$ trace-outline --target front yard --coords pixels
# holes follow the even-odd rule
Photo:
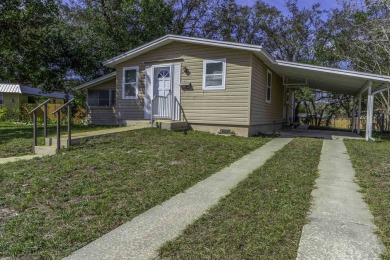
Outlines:
[[[386,141],[370,142],[346,140],[345,142],[354,167],[357,175],[358,183],[362,189],[366,201],[370,209],[374,216],[374,222],[378,228],[378,233],[387,249],[384,254],[384,259],[390,259],[390,142]],[[390,135],[382,135],[381,140],[389,140]]]
[[[181,192],[267,142],[272,138],[247,138],[218,136],[198,132],[178,133],[153,129],[144,129],[135,131],[121,133],[92,140],[82,145],[74,147],[70,150],[64,150],[60,155],[0,165],[0,257],[12,257],[28,259],[47,258],[60,258],[69,254],[150,208]]]
[[[149,128],[97,138],[68,150],[63,150],[59,155],[0,165],[0,258],[5,257],[29,259],[57,259],[67,255],[147,210],[159,204],[190,187],[269,141],[271,137],[246,138],[217,136],[200,132],[179,133]],[[204,258],[211,259],[234,259],[243,258],[266,259],[291,259],[296,257],[301,231],[306,219],[317,173],[322,144],[322,140],[314,139],[296,138],[234,189],[213,208],[194,223],[190,225],[180,237],[164,245],[160,250],[160,257],[192,259]],[[384,258],[390,260],[390,141],[371,142],[344,140],[357,174],[357,178],[374,217],[381,238],[387,248]],[[12,144],[14,139],[26,137],[31,147],[31,126],[10,128],[4,132],[4,125],[1,134],[6,133],[6,141],[1,138],[0,153],[9,151],[3,147]],[[87,128],[80,127],[79,132]]]
[[[32,154],[33,130],[33,126],[31,125],[0,122],[0,158],[25,155]],[[72,133],[98,130],[107,128],[111,128],[113,126],[94,126],[76,125],[72,125]],[[38,140],[40,144],[44,144],[43,133],[43,127],[39,125],[38,130]],[[48,125],[48,136],[54,136],[56,132],[56,125]],[[61,126],[61,134],[66,134],[66,126]]]

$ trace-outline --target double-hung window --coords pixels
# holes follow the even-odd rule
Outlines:
[[[123,73],[122,94],[122,98],[125,99],[137,99],[138,95],[139,74],[139,68],[137,67],[126,67],[124,68],[123,69]]]
[[[219,59],[215,60],[204,60],[203,63],[203,89],[206,90],[225,89],[226,67],[226,59]]]
[[[272,72],[268,70],[267,71],[267,77],[266,94],[266,102],[271,103],[271,99],[272,83]]]
[[[88,105],[91,106],[99,106],[110,107],[115,106],[116,100],[116,91],[113,89],[109,90],[88,90]]]

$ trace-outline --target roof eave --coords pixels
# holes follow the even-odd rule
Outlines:
[[[113,73],[108,74],[90,81],[76,87],[74,87],[74,89],[75,91],[83,89],[92,87],[105,82],[116,78],[116,72],[111,72]]]
[[[143,51],[146,51],[153,48],[153,47],[157,48],[160,46],[154,47],[170,37],[170,35],[166,35],[151,42],[138,47],[127,52],[121,54],[105,61],[102,64],[107,67],[114,68],[116,64],[120,63],[122,60],[126,60],[132,58],[133,54],[139,53]],[[165,44],[161,44],[163,45],[167,44],[166,42]]]
[[[165,45],[175,41],[213,46],[229,48],[238,49],[261,53],[264,58],[271,63],[275,63],[275,60],[270,53],[269,53],[260,46],[238,43],[230,42],[226,42],[214,40],[199,38],[190,37],[174,35],[167,35],[163,37],[134,49],[130,51],[117,56],[104,62],[103,61],[103,65],[114,69],[116,65],[124,61],[135,57],[141,54]]]

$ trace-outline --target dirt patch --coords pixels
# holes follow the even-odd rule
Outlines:
[[[15,216],[18,216],[19,215],[18,212],[15,211],[7,208],[0,208],[0,222],[5,221]]]

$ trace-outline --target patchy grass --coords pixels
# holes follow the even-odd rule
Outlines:
[[[49,258],[60,258],[67,255],[154,206],[181,192],[267,142],[272,138],[246,138],[217,136],[205,133],[195,132],[181,133],[148,128],[129,132],[125,132],[94,139],[84,144],[64,151],[59,155],[0,165],[0,257],[12,257],[28,259]]]
[[[33,126],[24,124],[0,123],[0,158],[25,155],[28,154],[32,154],[33,130]],[[72,125],[72,133],[89,131],[115,127],[113,126],[94,126],[76,125]],[[41,125],[38,129],[38,140],[40,144],[44,144],[43,132],[43,128]],[[48,135],[53,137],[56,133],[56,125],[48,125]],[[67,130],[66,126],[62,126],[61,133],[64,134]]]
[[[389,141],[390,139],[390,133],[388,132],[382,132],[384,133],[378,132],[373,132],[373,135],[372,133],[373,139],[374,137],[376,141],[386,141],[384,140]],[[365,132],[366,131],[362,132],[362,136],[365,137]]]
[[[384,254],[384,259],[390,259],[390,142],[370,142],[350,140],[344,140],[357,175],[358,180],[370,209],[374,216],[374,222],[378,228],[378,233],[388,250]]]
[[[186,259],[295,259],[297,252],[302,228],[306,221],[306,217],[310,206],[311,194],[317,174],[322,144],[322,140],[314,139],[295,139],[257,170],[235,188],[213,208],[206,214],[187,228],[180,237],[164,245],[159,252],[161,258]]]

